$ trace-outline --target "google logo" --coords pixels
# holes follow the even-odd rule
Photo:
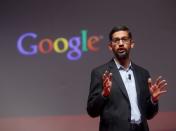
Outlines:
[[[18,38],[17,43],[17,48],[20,54],[27,56],[30,56],[35,55],[39,53],[44,54],[48,54],[52,52],[58,53],[59,54],[66,53],[66,55],[69,60],[79,60],[81,57],[83,52],[87,52],[90,51],[95,52],[99,50],[100,49],[96,46],[100,43],[100,40],[104,37],[100,36],[92,36],[88,37],[88,31],[86,30],[81,30],[80,32],[80,36],[74,36],[69,39],[63,38],[65,37],[60,37],[53,40],[54,39],[48,38],[43,38],[39,40],[38,41],[38,36],[36,33],[32,32],[28,32],[23,34]],[[30,43],[29,41],[30,39]]]

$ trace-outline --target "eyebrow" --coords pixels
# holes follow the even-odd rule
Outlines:
[[[123,37],[119,38],[121,37],[115,37],[111,39],[120,39],[125,38],[129,38],[129,36],[125,36]]]

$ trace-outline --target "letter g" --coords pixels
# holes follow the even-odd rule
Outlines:
[[[37,46],[35,45],[30,45],[30,48],[33,50],[29,51],[28,51],[24,49],[24,44],[23,46],[24,42],[24,40],[27,36],[28,37],[36,38],[38,36],[34,33],[26,33],[22,35],[21,35],[18,40],[17,43],[17,48],[21,54],[26,55],[33,55],[37,53]]]

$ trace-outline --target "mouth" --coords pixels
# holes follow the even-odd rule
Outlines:
[[[125,59],[129,56],[128,51],[128,50],[124,48],[121,48],[117,49],[117,50],[115,54],[118,59]]]
[[[126,49],[120,48],[122,49],[118,49],[118,53],[122,54],[126,53]]]

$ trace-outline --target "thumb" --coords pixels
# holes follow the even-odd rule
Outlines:
[[[148,85],[150,89],[152,85],[152,79],[150,78],[148,78]]]

